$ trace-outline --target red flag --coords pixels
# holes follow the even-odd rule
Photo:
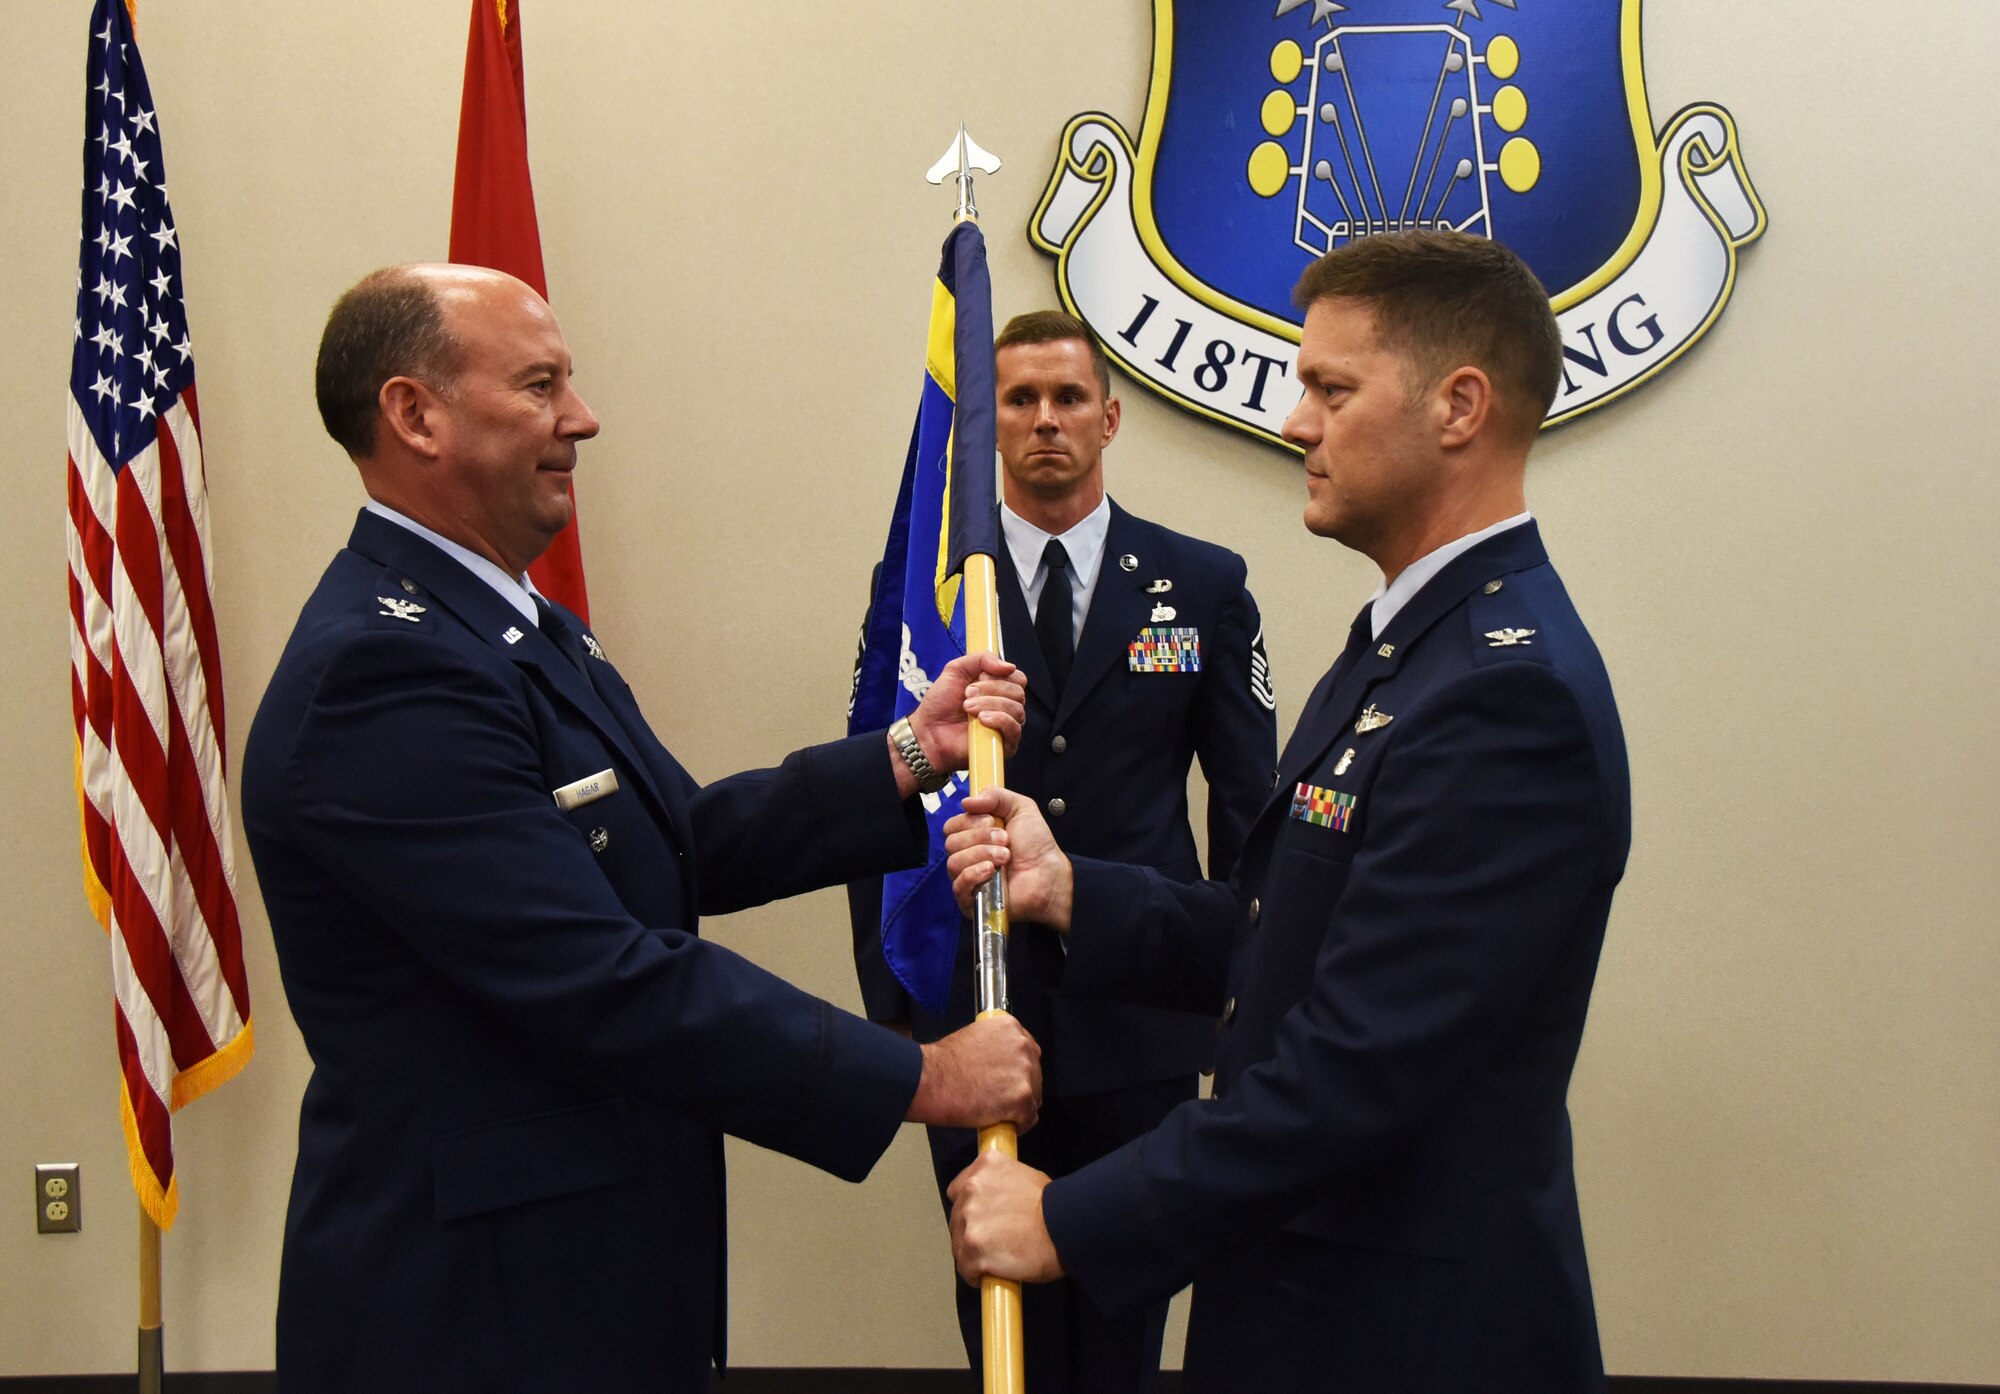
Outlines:
[[[516,276],[547,298],[547,291],[527,151],[519,0],[473,0],[463,93],[449,247],[451,262],[486,266]],[[572,486],[573,519],[529,570],[537,589],[588,621],[589,613]]]
[[[223,690],[212,596],[207,504],[193,362],[182,295],[179,236],[168,203],[157,117],[123,0],[97,0],[89,49],[78,292],[67,420],[68,548],[75,756],[86,895],[109,938],[124,1122],[132,1177],[143,1208],[165,1230],[178,1209],[170,1113],[236,1074],[253,1051],[250,1004],[233,883],[233,837],[225,790]]]

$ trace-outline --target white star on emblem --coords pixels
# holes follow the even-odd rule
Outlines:
[[[159,249],[162,253],[170,246],[177,246],[176,237],[176,231],[172,225],[163,223],[160,227],[147,235],[154,239]],[[161,191],[164,198],[165,192],[164,186]]]
[[[101,349],[109,353],[114,360],[123,355],[122,339],[108,323],[93,337],[93,342]]]
[[[133,157],[133,161],[135,178],[141,183],[145,183],[145,176],[150,162]]]
[[[133,406],[138,413],[142,421],[151,421],[155,415],[157,409],[150,396],[142,396]]]
[[[132,154],[132,149],[129,137],[121,132],[118,138],[110,143],[109,148],[118,152],[121,158],[129,160]]]
[[[169,341],[170,331],[164,318],[152,324],[150,331],[153,338],[163,343]]]
[[[106,250],[113,260],[130,256],[129,246],[132,239],[130,235],[121,234],[112,238]]]
[[[125,297],[126,291],[122,284],[115,283],[110,286],[110,297],[112,305],[120,310],[128,307]]]
[[[112,22],[107,19],[107,25],[105,30],[95,36],[99,42],[108,45],[113,35],[114,31]],[[105,83],[108,90],[108,76]]]
[[[152,350],[143,344],[134,354],[135,361],[142,365],[149,374],[155,369],[152,360]]]
[[[171,280],[169,275],[162,267],[150,283],[156,294],[163,300],[168,297],[171,287]]]
[[[133,123],[135,133],[153,132],[154,124],[156,113],[151,110],[141,110],[133,115]]]
[[[100,276],[98,283],[93,289],[93,293],[98,297],[101,306],[112,296],[113,292],[117,289],[108,277]]]
[[[90,389],[101,401],[107,398],[115,397],[115,387],[112,379],[108,374],[100,373]]]
[[[109,195],[110,201],[116,204],[122,209],[129,211],[132,205],[134,190],[121,181]]]
[[[191,342],[185,331],[179,342],[172,345],[179,354],[183,363],[187,362],[191,355]]]

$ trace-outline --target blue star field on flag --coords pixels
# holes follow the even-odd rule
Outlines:
[[[194,383],[194,364],[182,296],[180,247],[169,203],[157,117],[125,7],[119,0],[105,0],[97,6],[89,55],[82,216],[71,392],[100,451],[115,471],[156,438],[155,418]]]

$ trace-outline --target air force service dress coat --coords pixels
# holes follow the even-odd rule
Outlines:
[[[1231,883],[1185,886],[1146,870],[1079,861],[1066,990],[1144,994],[1223,1015],[1213,1099],[1178,1107],[1156,1131],[1044,1191],[1043,1214],[1067,1271],[1108,1306],[1142,1301],[1195,1282],[1186,1371],[1190,1391],[1263,1389],[1576,1392],[1602,1389],[1601,1361],[1575,1190],[1566,1095],[1614,888],[1626,863],[1630,835],[1628,763],[1609,681],[1531,522],[1478,543],[1435,576],[1374,640],[1363,626],[1307,703]]]
[[[278,1302],[279,1387],[287,1391],[704,1391],[723,1328],[723,1132],[859,1180],[891,1140],[921,1072],[917,1046],[813,998],[697,934],[698,919],[921,858],[922,825],[899,803],[881,735],[802,750],[775,767],[699,787],[652,734],[626,685],[591,637],[569,658],[484,582],[423,538],[366,512],[306,605],[254,721],[243,761],[244,818],[290,1004],[315,1066],[303,1100]],[[598,795],[564,810],[551,792],[583,781]]]
[[[1189,818],[1186,777],[1197,759],[1208,784],[1209,873],[1225,878],[1237,860],[1248,825],[1268,795],[1276,747],[1275,705],[1256,602],[1246,587],[1247,565],[1235,552],[1133,516],[1113,502],[1099,572],[1066,685],[1057,696],[1011,556],[1001,547],[998,584],[1004,655],[1026,673],[1028,698],[1021,747],[1007,762],[1007,786],[1037,800],[1065,851],[1153,868],[1172,881],[1195,881],[1203,874]],[[1060,936],[1042,926],[1020,925],[1009,941],[1010,1008],[1042,1046],[1045,1093],[1057,1098],[1194,1075],[1208,1065],[1215,1039],[1215,1014],[1069,996],[1064,986],[1065,955]],[[933,1039],[972,1020],[974,952],[971,924],[963,924],[949,1012],[937,1019],[915,1008],[880,959],[878,890],[873,900],[855,899],[857,964],[868,1014],[878,1020],[912,1020],[918,1040]],[[1173,632],[1199,648],[1168,649]]]
[[[1029,685],[1023,739],[1006,770],[1008,786],[1037,800],[1065,848],[1088,855],[1146,866],[1175,881],[1196,881],[1203,873],[1190,823],[1187,774],[1198,759],[1206,786],[1209,873],[1226,878],[1269,788],[1276,754],[1275,701],[1245,563],[1236,553],[1133,516],[1112,502],[1099,568],[1067,683],[1057,694],[1008,547],[1000,548],[998,589],[1005,656],[1024,669]],[[1177,1104],[1194,1097],[1216,1042],[1216,1013],[1072,996],[1065,987],[1063,938],[1044,926],[1016,922],[1008,947],[1010,1008],[1042,1045],[1046,1096],[1039,1125],[1020,1140],[1022,1159],[1053,1174],[1067,1174],[1152,1128]],[[1166,1317],[1166,1297],[1123,1313],[1098,1311],[1057,1284],[1024,1292],[1028,1386],[1054,1394],[1115,1394],[1154,1387]],[[974,949],[970,924],[962,927],[951,1001],[942,1018],[914,1009],[881,962],[878,890],[855,897],[857,958],[871,1017],[909,1020],[919,1041],[936,1038],[972,1020]],[[931,1128],[927,1134],[940,1193],[973,1160],[977,1141],[971,1130]],[[977,1288],[954,1282],[962,1335],[976,1364],[981,1328]]]

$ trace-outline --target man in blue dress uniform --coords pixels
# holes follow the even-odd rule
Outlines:
[[[1202,877],[1187,801],[1187,775],[1197,759],[1207,781],[1208,874],[1227,878],[1268,789],[1276,753],[1275,702],[1245,563],[1237,553],[1131,515],[1106,495],[1102,459],[1121,422],[1106,355],[1082,322],[1058,310],[1017,315],[995,339],[996,437],[1003,468],[998,594],[1005,652],[1028,676],[1024,740],[1006,766],[1007,786],[1036,801],[1071,851],[1150,867],[1181,883]],[[1193,1098],[1215,1047],[1216,1014],[1074,996],[1065,986],[1063,938],[1048,927],[1016,919],[1008,948],[1009,1007],[1042,1045],[1047,1094],[1037,1131],[1020,1139],[1021,1157],[1050,1175],[1068,1174],[1149,1130],[1179,1104]],[[1074,1282],[1063,1280],[1023,1294],[1027,1385],[1038,1394],[1142,1394],[1156,1385],[1169,1293],[1119,1311],[1105,1310]],[[878,882],[852,895],[857,965],[870,1018],[910,1026],[918,1040],[934,1040],[974,1020],[972,926],[963,925],[949,1009],[935,1017],[913,1002],[882,963]],[[965,1129],[932,1128],[928,1134],[940,1193],[974,1159],[976,1136]],[[980,1366],[981,1320],[977,1287],[955,1282],[961,1333],[974,1369]]]
[[[315,1067],[303,1101],[278,1300],[277,1371],[284,1391],[705,1391],[725,1332],[722,1135],[728,1132],[858,1181],[905,1120],[958,1125],[1035,1117],[1039,1052],[1017,1023],[998,1019],[923,1048],[815,999],[698,935],[698,918],[922,859],[926,838],[911,797],[927,779],[963,763],[969,718],[1018,737],[1022,692],[1010,666],[981,654],[951,664],[906,726],[796,752],[779,766],[698,787],[655,737],[601,645],[577,616],[535,594],[524,572],[568,520],[577,447],[599,424],[572,384],[570,354],[547,304],[517,279],[470,267],[401,267],[369,276],[336,304],[321,342],[317,394],[328,430],[356,462],[371,501],[306,605],[253,722],[242,769],[245,822],[290,1004]]]
[[[1566,1096],[1612,896],[1630,847],[1629,784],[1623,739],[1603,663],[1548,559],[1524,501],[1524,464],[1560,378],[1560,339],[1543,287],[1499,244],[1454,233],[1403,233],[1365,237],[1313,264],[1297,289],[1306,316],[1296,371],[1305,391],[1285,430],[1306,451],[1306,525],[1378,563],[1385,584],[1351,626],[1344,651],[1308,700],[1230,883],[1178,884],[1147,870],[1065,856],[1031,802],[1002,792],[969,801],[948,842],[961,895],[1005,862],[1015,914],[1070,931],[1066,986],[1221,1011],[1214,1100],[1184,1104],[1148,1135],[1065,1179],[985,1156],[953,1184],[955,1252],[962,1272],[1043,1281],[1064,1272],[1109,1308],[1195,1283],[1185,1378],[1189,1391],[1268,1389],[1589,1394],[1604,1382],[1573,1176]]]

